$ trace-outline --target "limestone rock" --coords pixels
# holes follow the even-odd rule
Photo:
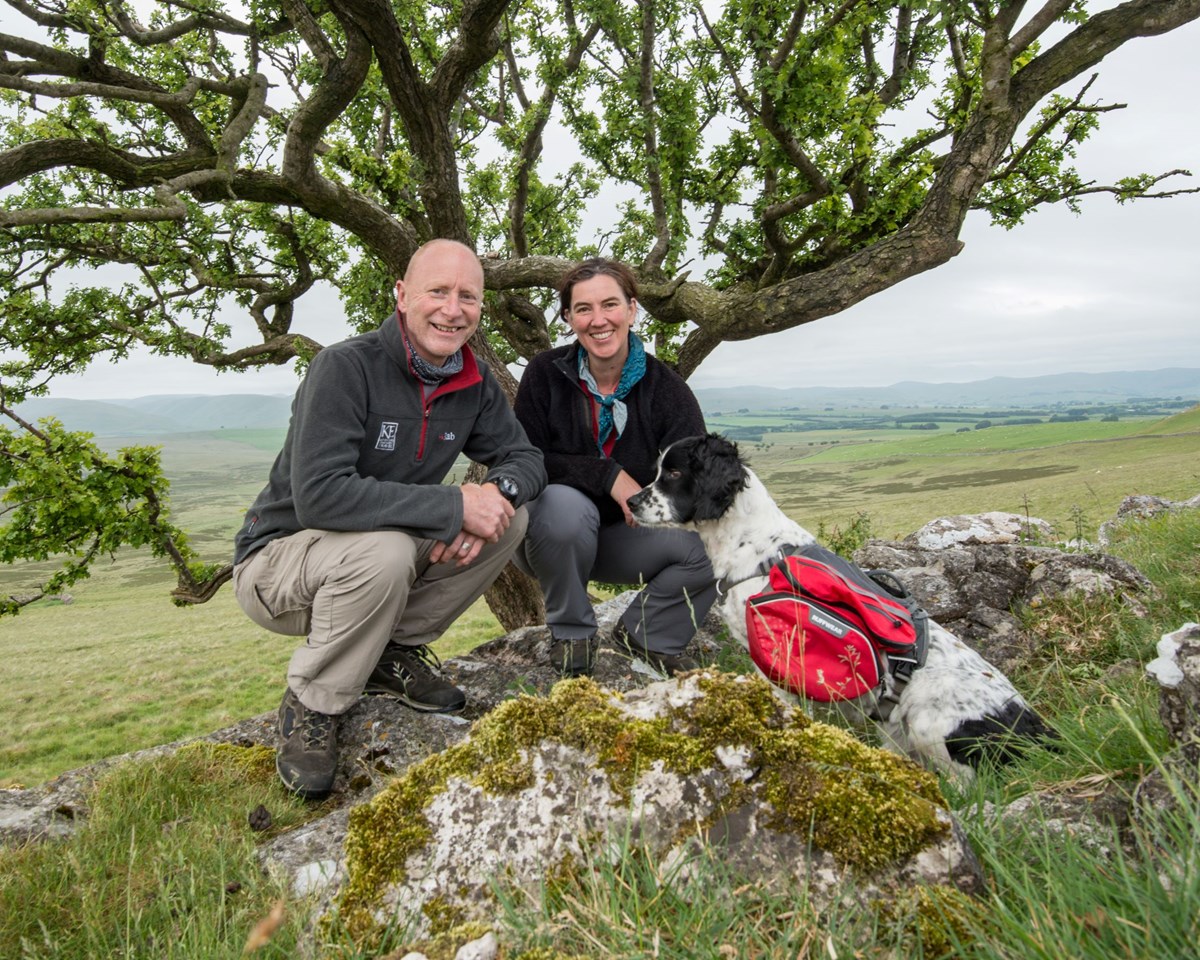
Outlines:
[[[1152,831],[1156,821],[1175,816],[1182,810],[1184,816],[1194,819],[1200,807],[1200,624],[1188,622],[1177,630],[1162,636],[1157,646],[1158,657],[1146,665],[1146,671],[1160,686],[1159,715],[1174,748],[1163,757],[1161,764],[1137,785],[1133,810],[1137,822]]]
[[[1046,791],[1027,794],[1000,808],[986,803],[983,816],[990,822],[1001,821],[1019,825],[1023,830],[1041,832],[1052,845],[1059,835],[1080,841],[1083,846],[1106,859],[1116,855],[1123,847],[1128,854],[1131,850],[1122,840],[1130,819],[1130,795],[1127,788],[1114,778],[1102,774],[1082,778]]]
[[[1120,526],[1129,521],[1147,519],[1161,513],[1189,509],[1200,509],[1200,494],[1185,501],[1175,501],[1151,495],[1135,494],[1124,498],[1112,519],[1101,524],[1098,533],[1098,539],[1101,547],[1110,545],[1113,532]]]
[[[1191,762],[1200,764],[1200,624],[1188,622],[1174,632],[1163,635],[1157,646],[1158,657],[1146,665],[1146,670],[1160,685],[1159,715],[1174,746]]]
[[[71,834],[75,826],[75,819],[79,812],[75,804],[64,795],[60,796],[51,789],[43,787],[32,789],[10,789],[0,790],[0,843],[17,845],[33,840],[62,838]]]
[[[1017,514],[995,511],[976,515],[949,516],[933,520],[906,538],[905,542],[921,549],[939,550],[959,545],[1004,544],[1038,542],[1049,542],[1053,537],[1053,528],[1046,521]]]
[[[979,866],[945,807],[934,777],[899,756],[864,745],[845,732],[814,722],[781,703],[762,680],[703,671],[620,695],[602,689],[588,679],[562,682],[546,697],[508,702],[474,728],[470,739],[415,768],[351,814],[347,839],[347,876],[338,907],[342,919],[363,936],[401,911],[406,917],[423,909],[486,922],[493,908],[488,878],[498,875],[536,896],[545,877],[568,878],[574,865],[616,854],[625,836],[665,863],[686,861],[696,844],[717,846],[723,861],[743,869],[750,880],[807,879],[813,900],[824,904],[848,894],[866,901],[915,882],[941,883],[976,891],[980,882]]]
[[[299,898],[313,897],[326,904],[343,879],[342,864],[342,850],[345,837],[348,808],[344,807],[326,816],[276,837],[256,851],[259,860],[268,871],[286,882],[293,895]]]
[[[409,766],[464,739],[472,721],[486,715],[499,704],[524,692],[547,692],[559,678],[549,664],[549,633],[543,626],[522,629],[478,647],[465,657],[449,659],[444,665],[448,677],[461,686],[467,694],[467,707],[461,716],[419,713],[385,697],[365,697],[338,719],[339,760],[330,810],[367,799]],[[66,773],[31,789],[0,789],[0,844],[67,836],[88,813],[88,794],[97,779],[118,764],[171,754],[190,739],[113,757]],[[597,680],[613,690],[633,690],[659,678],[639,671],[627,655],[614,649],[607,638],[612,624],[636,594],[631,591],[597,606],[597,619],[603,633],[595,671]],[[198,739],[246,745],[275,745],[276,721],[274,711],[253,717]],[[709,659],[719,646],[716,636],[723,628],[714,615],[698,632],[689,650]]]
[[[1029,572],[1029,582],[1024,598],[1026,602],[1031,603],[1061,595],[1078,593],[1089,597],[1099,595],[1119,595],[1140,615],[1144,615],[1146,609],[1136,598],[1136,594],[1153,594],[1155,589],[1149,580],[1128,562],[1107,554],[1099,553],[1071,553],[1053,552]]]
[[[1002,670],[1008,671],[1030,654],[1032,641],[1024,635],[1014,612],[1024,605],[1036,605],[1056,596],[1078,592],[1089,596],[1098,593],[1114,594],[1140,612],[1143,608],[1138,597],[1154,590],[1148,579],[1127,562],[1103,553],[1074,553],[1017,540],[1017,521],[1039,527],[1044,522],[1009,514],[987,514],[983,518],[955,517],[935,521],[901,541],[868,540],[854,555],[855,562],[865,569],[879,568],[892,571],[940,624],[974,647]],[[948,544],[937,549],[930,544]]]

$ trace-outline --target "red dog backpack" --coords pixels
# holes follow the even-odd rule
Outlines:
[[[926,616],[895,578],[884,572],[867,573],[829,550],[814,544],[796,548],[796,554],[784,557],[769,570],[770,587],[746,601],[746,621],[749,652],[756,665],[773,683],[814,700],[825,702],[857,698],[879,687],[886,669],[901,675],[904,680],[923,659],[923,623],[914,623]]]

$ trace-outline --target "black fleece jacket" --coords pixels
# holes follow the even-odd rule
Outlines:
[[[515,403],[515,411],[531,442],[543,452],[549,482],[572,486],[590,497],[598,506],[603,524],[623,521],[623,514],[609,493],[622,468],[643,486],[655,479],[659,452],[677,439],[707,432],[697,400],[683,379],[648,353],[645,374],[627,395],[628,421],[609,458],[602,456],[595,440],[593,400],[578,378],[577,341],[539,354],[531,360],[522,377]]]

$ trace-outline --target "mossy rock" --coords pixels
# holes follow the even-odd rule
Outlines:
[[[951,821],[935,777],[902,757],[873,748],[780,702],[762,679],[700,671],[623,695],[605,691],[586,678],[561,682],[545,697],[524,696],[509,701],[475,724],[467,740],[419,763],[350,815],[346,844],[347,878],[336,907],[340,920],[358,939],[371,939],[395,914],[413,915],[418,930],[431,931],[430,917],[489,920],[494,879],[533,889],[633,842],[656,857],[684,856],[694,843],[723,845],[723,856],[754,874],[815,878],[814,897],[841,898],[848,889],[877,895],[893,882],[974,883],[979,869]]]

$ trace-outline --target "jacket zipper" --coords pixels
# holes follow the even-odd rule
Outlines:
[[[418,451],[416,458],[418,462],[422,461],[424,456],[428,425],[431,412],[431,405],[424,406],[422,423]]]
[[[431,400],[427,400],[425,386],[422,382],[418,381],[420,392],[423,411],[423,415],[418,448],[416,459],[419,462],[423,460],[427,436],[427,432],[431,410]]]

